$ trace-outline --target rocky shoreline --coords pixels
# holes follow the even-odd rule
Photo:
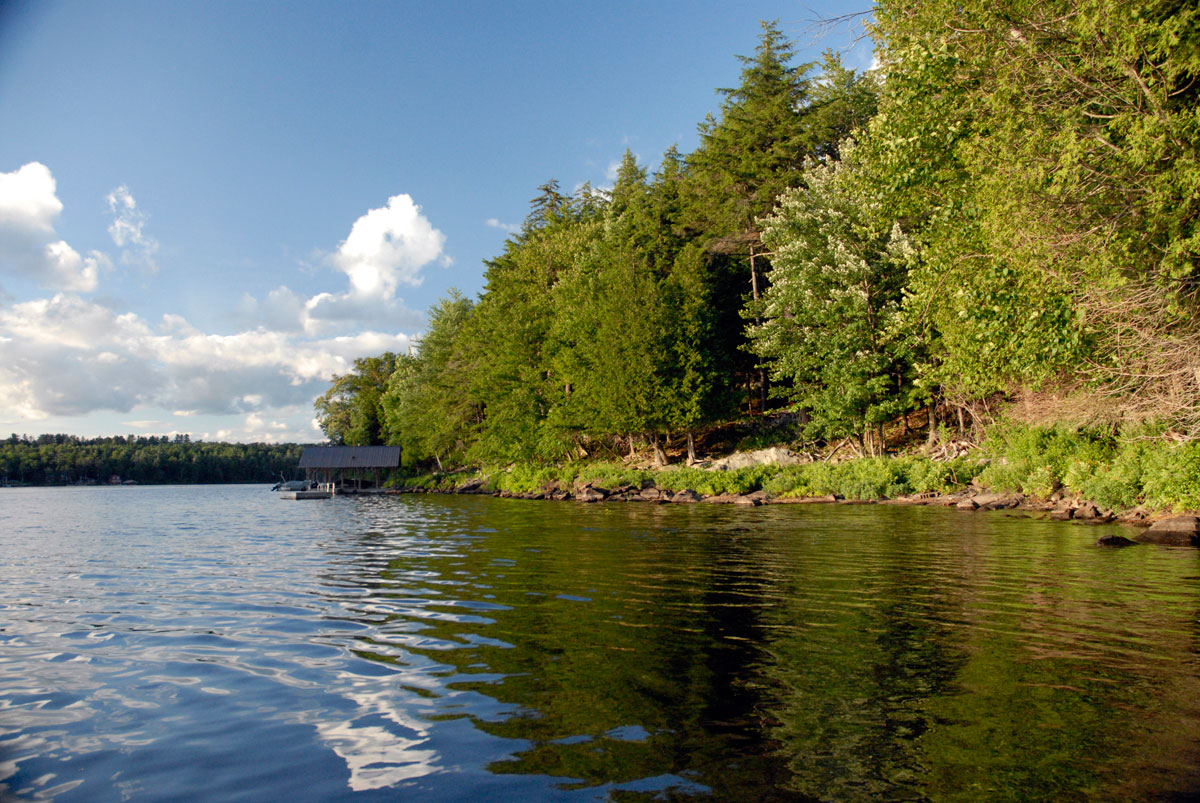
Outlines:
[[[1140,509],[1119,513],[1103,509],[1085,500],[1075,500],[1056,493],[1047,500],[1028,498],[1020,494],[993,493],[979,487],[948,494],[924,494],[886,499],[846,499],[836,495],[812,497],[775,497],[763,490],[745,494],[725,494],[704,496],[692,490],[674,490],[658,488],[652,479],[643,481],[640,486],[626,485],[608,489],[589,482],[566,488],[555,482],[548,483],[537,490],[525,493],[491,490],[485,478],[476,478],[449,489],[411,487],[395,489],[388,493],[482,494],[496,497],[533,500],[574,501],[580,503],[616,502],[660,504],[728,504],[747,507],[771,504],[881,504],[949,507],[964,511],[1014,510],[1040,516],[1053,521],[1069,521],[1081,524],[1101,524],[1118,523],[1137,529],[1132,539],[1114,535],[1103,536],[1098,542],[1101,546],[1123,546],[1138,543],[1200,546],[1200,516],[1188,514],[1159,517]]]

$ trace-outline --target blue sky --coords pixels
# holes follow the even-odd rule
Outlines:
[[[483,260],[500,253],[508,227],[520,224],[538,185],[553,177],[568,191],[585,182],[604,187],[626,147],[652,169],[672,143],[687,153],[697,145],[696,125],[720,104],[716,88],[737,85],[740,66],[734,54],[753,54],[763,19],[777,19],[808,61],[830,46],[859,69],[871,63],[871,41],[853,42],[862,22],[821,30],[814,20],[870,9],[869,3],[723,2],[590,3],[536,2],[21,2],[0,4],[0,433],[175,434],[215,440],[316,441],[311,401],[359,356],[408,348],[424,326],[424,310],[453,286],[472,296],[483,288]]]

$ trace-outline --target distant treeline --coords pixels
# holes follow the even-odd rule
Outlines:
[[[723,91],[721,109],[699,124],[700,144],[690,155],[670,149],[652,173],[627,152],[611,188],[562,193],[553,180],[541,186],[522,228],[486,266],[486,289],[476,300],[452,294],[435,305],[417,353],[360,359],[316,404],[321,425],[334,443],[400,443],[407,461],[454,465],[556,460],[640,442],[654,447],[725,421],[786,407],[799,412],[805,440],[856,440],[862,452],[885,453],[885,423],[917,419],[987,426],[1016,399],[1048,421],[1085,421],[1117,430],[1155,420],[1188,439],[1200,438],[1200,17],[1195,2],[880,0],[872,26],[880,69],[858,74],[829,53],[820,65],[792,63],[793,46],[775,24],[766,24],[755,55],[743,58],[740,85]]]
[[[14,434],[0,443],[0,483],[36,485],[55,485],[85,483],[107,484],[114,481],[153,484],[197,484],[253,482],[273,482],[282,476],[292,479],[304,447],[294,444],[192,442],[188,436],[137,436],[84,439],[69,435],[40,435],[36,439]]]

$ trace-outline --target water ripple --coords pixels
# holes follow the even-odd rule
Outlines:
[[[398,795],[413,800],[674,798],[756,799],[965,799],[986,786],[999,796],[1027,799],[1139,799],[1190,793],[1200,772],[1200,564],[1195,549],[1096,550],[1099,529],[926,509],[848,507],[729,509],[669,506],[541,504],[483,498],[367,498],[291,504],[257,488],[5,489],[0,528],[0,798],[78,800],[239,798],[317,800]]]

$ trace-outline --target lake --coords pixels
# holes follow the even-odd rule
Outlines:
[[[1054,523],[1005,514],[893,506],[717,506],[533,502],[469,496],[399,496],[284,502],[262,486],[0,489],[0,800],[813,800],[1188,800],[1200,796],[1200,549],[1167,547],[1097,548],[1096,537],[1121,529]]]

